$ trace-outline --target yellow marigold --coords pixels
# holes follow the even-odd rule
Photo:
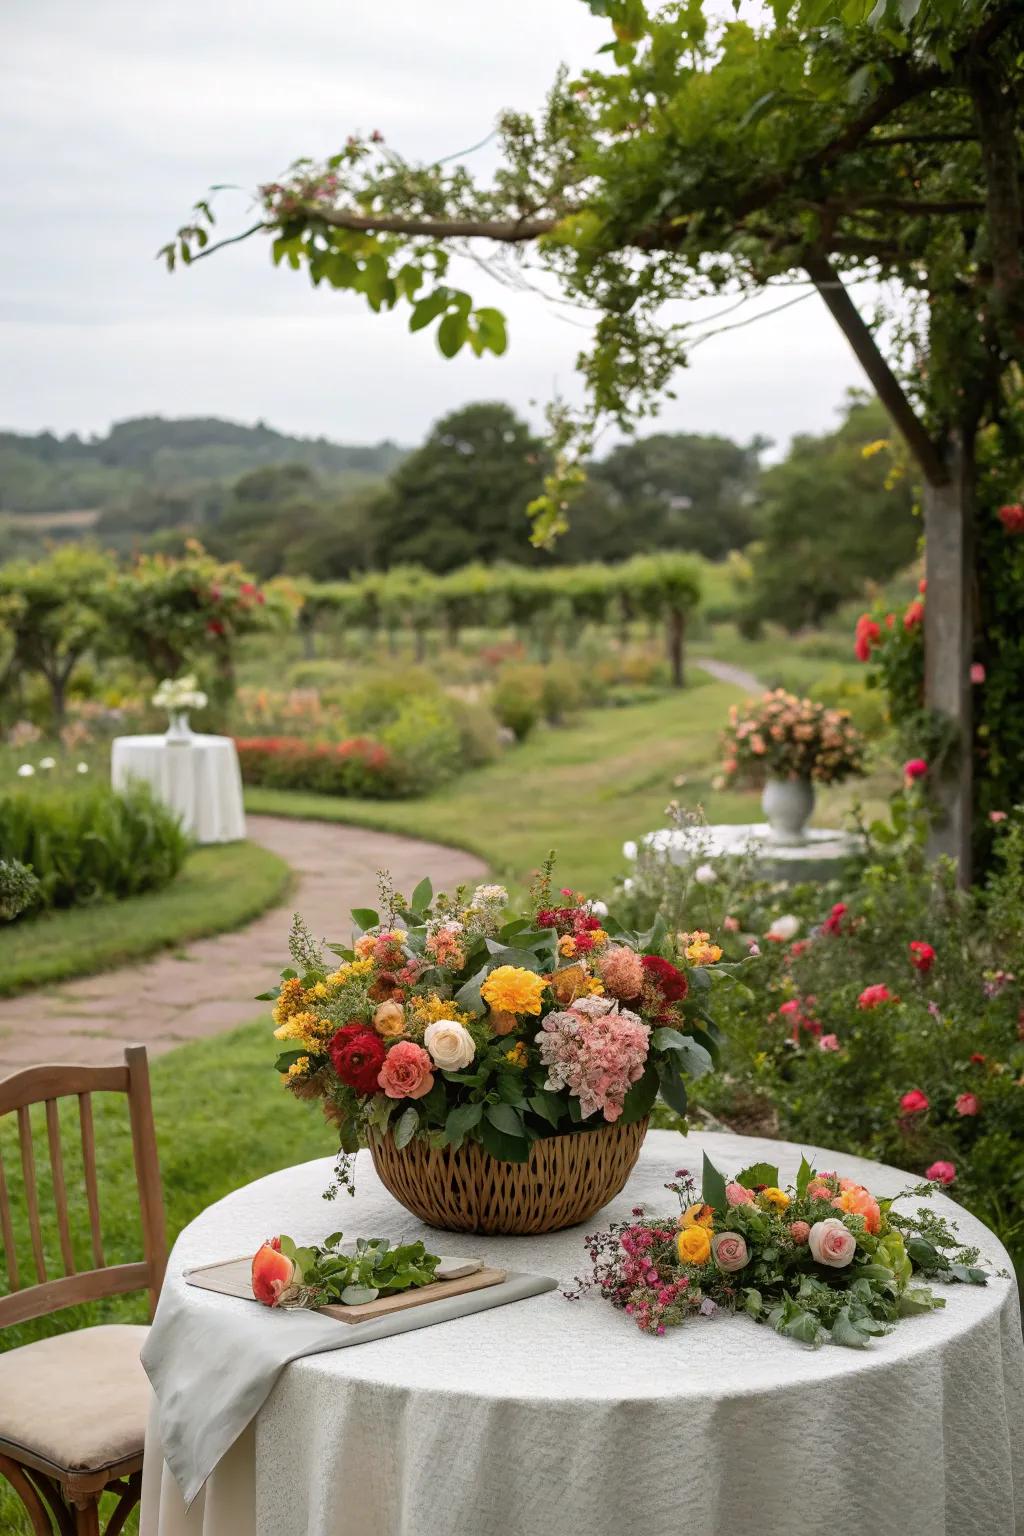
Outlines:
[[[711,1241],[709,1233],[703,1225],[693,1225],[679,1231],[677,1237],[677,1249],[680,1260],[685,1264],[700,1265],[707,1263],[711,1254]]]
[[[720,946],[711,942],[709,933],[698,930],[690,934],[679,934],[678,939],[687,959],[693,964],[702,966],[713,964],[721,958],[723,952]]]
[[[351,966],[347,964],[342,964],[337,970],[329,974],[326,979],[327,985],[332,988],[340,987],[349,976],[351,970]]]
[[[605,930],[599,928],[591,931],[589,936],[595,948],[602,949],[608,944],[609,936]]]
[[[713,1227],[714,1217],[713,1207],[703,1202],[699,1202],[690,1206],[682,1212],[678,1220],[679,1229],[686,1230],[698,1226],[709,1230]]]
[[[346,973],[348,979],[354,976],[364,976],[372,972],[374,968],[374,962],[370,959],[360,959],[349,964]]]
[[[308,1055],[302,1055],[295,1060],[288,1068],[286,1076],[290,1080],[299,1079],[307,1076],[310,1068],[310,1059]]]
[[[577,947],[575,939],[570,935],[564,935],[559,939],[558,948],[559,954],[565,958],[574,958],[577,953]]]
[[[480,989],[482,998],[493,1011],[520,1014],[540,1015],[541,1001],[545,983],[542,977],[523,968],[507,965],[498,967],[488,975]]]
[[[313,987],[308,989],[306,993],[306,1000],[321,1000],[327,998],[330,994],[331,988],[323,981],[318,981]]]
[[[522,1041],[516,1043],[512,1049],[505,1053],[505,1060],[510,1063],[513,1067],[520,1068],[525,1068],[528,1062],[528,1056],[526,1046]]]
[[[780,1213],[786,1210],[790,1203],[790,1197],[781,1189],[775,1186],[770,1186],[758,1192],[760,1199]]]
[[[295,976],[282,982],[279,996],[273,1010],[273,1017],[275,1024],[280,1024],[301,1008],[304,994],[301,980]]]

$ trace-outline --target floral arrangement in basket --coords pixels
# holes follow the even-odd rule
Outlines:
[[[421,1136],[439,1148],[476,1140],[497,1160],[525,1163],[536,1139],[646,1117],[659,1093],[682,1116],[687,1106],[685,1080],[710,1070],[717,1049],[714,1027],[707,1005],[712,986],[740,967],[719,964],[722,952],[706,933],[669,933],[660,919],[645,933],[626,932],[602,908],[567,890],[553,898],[549,861],[535,882],[529,911],[509,915],[506,890],[494,884],[434,897],[429,881],[421,882],[407,902],[382,878],[382,911],[356,910],[354,942],[326,945],[329,960],[297,917],[290,942],[294,967],[286,970],[273,1000],[278,1069],[288,1089],[301,1098],[320,1098],[339,1128],[343,1153],[388,1134],[399,1149]]]
[[[747,701],[743,708],[731,706],[728,727],[723,736],[723,771],[727,779],[761,785],[767,778],[815,780],[827,785],[864,772],[863,740],[846,711],[831,708],[776,688],[756,701]]]
[[[961,1247],[950,1224],[931,1210],[907,1216],[894,1210],[895,1199],[930,1194],[936,1186],[924,1183],[891,1199],[877,1199],[866,1187],[833,1172],[817,1173],[804,1158],[794,1185],[783,1190],[777,1168],[765,1163],[750,1166],[729,1183],[705,1156],[701,1197],[685,1169],[667,1187],[679,1196],[679,1216],[649,1217],[637,1206],[630,1219],[586,1239],[592,1270],[565,1294],[575,1300],[592,1287],[631,1316],[641,1331],[658,1335],[692,1316],[710,1317],[721,1309],[743,1312],[788,1337],[815,1347],[826,1341],[862,1348],[901,1318],[943,1307],[946,1302],[913,1278],[985,1284],[988,1275],[977,1266],[978,1250]]]

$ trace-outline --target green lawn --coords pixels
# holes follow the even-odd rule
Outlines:
[[[276,855],[252,842],[198,849],[189,856],[179,876],[164,889],[116,902],[47,913],[33,919],[0,927],[0,997],[38,985],[102,971],[161,949],[244,925],[285,895],[291,877],[287,864]]]
[[[476,851],[499,877],[520,890],[550,848],[558,849],[558,872],[566,882],[595,894],[606,890],[613,876],[626,870],[621,844],[663,824],[665,808],[671,798],[692,809],[703,807],[709,821],[743,822],[762,819],[757,792],[715,792],[710,786],[719,769],[718,737],[730,704],[743,696],[735,687],[704,680],[695,668],[693,687],[643,704],[589,711],[565,728],[542,730],[493,764],[467,774],[427,796],[413,800],[386,802],[250,788],[245,795],[249,811],[353,823],[421,837]],[[840,826],[856,791],[841,787],[821,794],[816,823]],[[866,800],[879,800],[887,790],[885,775],[859,788]]]

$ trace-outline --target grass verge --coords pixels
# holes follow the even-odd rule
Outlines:
[[[0,928],[0,996],[8,996],[28,988],[103,971],[162,949],[243,926],[284,896],[291,879],[289,867],[281,858],[253,842],[200,848],[189,856],[179,876],[163,890],[108,904],[62,910]]]

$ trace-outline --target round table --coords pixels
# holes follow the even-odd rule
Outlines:
[[[132,779],[149,783],[156,798],[177,813],[184,830],[200,844],[232,842],[244,839],[245,831],[241,778],[235,744],[230,737],[194,734],[185,741],[169,742],[164,735],[140,735],[115,738],[112,744],[111,777],[114,789],[124,789]]]
[[[810,1351],[739,1315],[692,1321],[660,1339],[645,1336],[599,1296],[569,1302],[558,1291],[411,1333],[295,1361],[285,1369],[256,1419],[225,1456],[188,1513],[163,1459],[156,1428],[147,1437],[140,1536],[619,1536],[864,1536],[865,1531],[920,1536],[1009,1536],[1024,1529],[1024,1362],[1016,1285],[1007,1274],[982,1288],[946,1286],[946,1310],[908,1319],[863,1352],[832,1346]],[[182,1287],[181,1269],[254,1250],[267,1234],[286,1229],[301,1244],[342,1225],[348,1235],[423,1236],[437,1251],[439,1237],[395,1205],[362,1153],[355,1199],[323,1204],[330,1159],[287,1169],[242,1188],[203,1213],[178,1237],[165,1284]],[[793,1179],[802,1149],[787,1144],[728,1135],[651,1132],[626,1191],[586,1227],[540,1237],[498,1238],[445,1234],[442,1249],[568,1280],[583,1267],[582,1235],[640,1203],[670,1212],[676,1198],[662,1187],[678,1167],[700,1168],[703,1150],[727,1176],[758,1160],[777,1162],[785,1183]],[[878,1194],[896,1194],[909,1180],[898,1171],[833,1152],[818,1152],[814,1165],[862,1180]],[[987,1229],[943,1196],[934,1201],[992,1266],[1009,1268],[1006,1253]]]

